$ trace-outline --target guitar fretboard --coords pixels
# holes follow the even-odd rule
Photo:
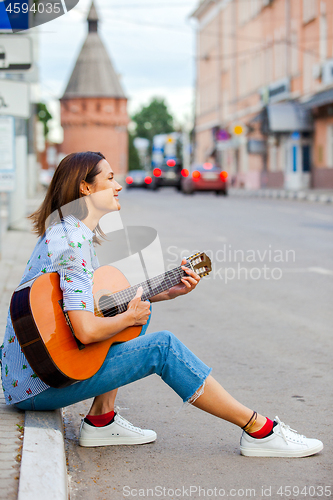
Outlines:
[[[129,302],[133,299],[136,294],[137,290],[140,286],[143,288],[142,300],[146,300],[180,283],[182,277],[188,274],[180,266],[178,267],[126,289],[112,294],[112,297],[110,301],[110,308],[105,308],[106,303],[104,304],[103,311],[104,316],[113,316],[115,312],[116,308],[118,314],[126,311]],[[187,262],[184,266],[188,268],[192,266]]]

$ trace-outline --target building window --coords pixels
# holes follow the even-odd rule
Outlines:
[[[101,106],[100,102],[97,102],[96,105],[96,111],[99,112],[100,112],[101,108]]]
[[[322,62],[326,60],[327,56],[327,20],[326,9],[326,5],[323,1],[320,4],[320,11],[321,9],[320,18],[320,31],[319,29],[320,37],[320,59]]]
[[[298,41],[298,35],[296,31],[295,31],[291,33],[291,71],[292,75],[296,75],[297,74],[299,69],[298,60],[299,56]]]
[[[315,55],[309,52],[305,52],[303,55],[303,92],[308,92],[312,90],[313,85],[314,81],[313,76],[313,66],[315,65],[317,61]]]
[[[244,0],[246,1],[238,2],[238,16],[239,24],[242,25],[246,23],[252,19],[258,16],[263,6],[262,0]]]
[[[265,52],[265,83],[267,84],[271,83],[274,79],[273,72],[273,68],[274,56],[272,42],[268,40],[267,42],[267,46]]]
[[[244,95],[246,93],[247,87],[247,61],[243,60],[240,64],[239,69],[239,93],[240,95]]]
[[[333,125],[330,125],[328,128],[328,167],[333,168]]]
[[[303,0],[303,22],[306,23],[316,18],[317,14],[317,0]]]

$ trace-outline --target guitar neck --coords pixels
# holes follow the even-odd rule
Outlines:
[[[126,311],[129,302],[133,299],[136,294],[138,287],[142,287],[143,289],[142,300],[147,300],[156,295],[163,292],[180,283],[182,277],[186,276],[186,272],[180,266],[178,267],[152,278],[119,292],[114,293],[112,297],[117,305],[118,311],[120,313]],[[186,262],[185,267],[191,268],[190,264]]]

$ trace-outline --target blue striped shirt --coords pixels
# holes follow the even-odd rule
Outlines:
[[[58,222],[48,227],[44,235],[39,240],[28,262],[20,284],[24,283],[37,277],[44,273],[58,272],[60,276],[60,284],[63,294],[64,311],[77,310],[86,310],[94,312],[94,305],[92,289],[94,271],[99,265],[93,245],[94,233],[83,223],[71,215],[65,217],[62,222]],[[11,319],[10,312],[8,312],[7,324],[2,351],[2,383],[6,404],[14,404],[36,395],[50,387],[40,380],[38,376],[34,373],[22,351],[14,331]]]

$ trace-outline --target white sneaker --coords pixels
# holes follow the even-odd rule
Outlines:
[[[82,420],[79,436],[79,445],[85,447],[93,447],[115,445],[124,445],[145,444],[155,441],[157,436],[155,432],[151,430],[144,430],[134,426],[116,412],[113,423],[102,427],[95,427],[88,424]]]
[[[281,421],[278,417],[275,417],[274,421],[278,423],[273,427],[273,433],[266,438],[258,439],[252,437],[243,431],[240,442],[240,451],[242,455],[256,457],[306,457],[320,452],[323,448],[323,443],[316,439],[309,439],[304,436],[299,434]]]

